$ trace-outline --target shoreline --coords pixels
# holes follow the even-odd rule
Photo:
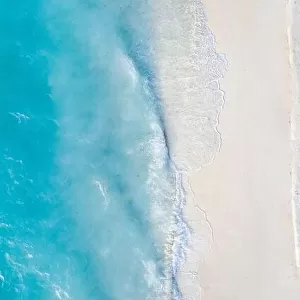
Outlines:
[[[192,235],[188,245],[179,245],[179,248],[187,246],[185,262],[181,265],[178,273],[176,265],[183,257],[177,255],[176,242],[173,246],[173,276],[177,275],[177,280],[173,285],[173,291],[176,295],[177,285],[183,299],[199,299],[202,290],[197,278],[198,266],[207,254],[211,246],[213,238],[212,227],[205,212],[197,202],[191,199],[192,188],[189,182],[189,172],[199,170],[213,162],[218,154],[222,143],[220,134],[217,128],[219,123],[219,117],[224,105],[224,91],[221,90],[219,81],[223,77],[227,67],[227,61],[224,55],[216,52],[216,40],[208,25],[206,14],[204,10],[202,1],[197,1],[190,0],[185,3],[167,0],[162,3],[156,3],[159,7],[154,6],[154,23],[158,24],[155,49],[157,59],[156,64],[158,72],[158,85],[166,118],[165,123],[169,138],[169,147],[170,156],[176,167],[176,171],[182,178],[187,204],[179,211],[180,215],[192,231]],[[177,227],[176,231],[181,239],[181,228]]]

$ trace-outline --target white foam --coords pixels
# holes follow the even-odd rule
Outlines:
[[[131,59],[122,52],[121,49],[117,49],[116,60],[117,58],[117,62],[118,67],[115,68],[118,69],[122,72],[128,76],[126,76],[127,84],[127,88],[130,89],[134,89],[136,86],[138,82],[138,75],[136,70]]]
[[[184,195],[180,194],[183,190],[182,178],[186,175],[185,171],[199,170],[206,165],[212,163],[220,149],[222,143],[221,136],[217,128],[219,120],[219,116],[224,104],[224,93],[220,88],[219,80],[223,77],[227,67],[227,62],[225,56],[216,52],[216,42],[214,36],[207,26],[207,19],[201,1],[189,0],[183,2],[179,0],[153,1],[153,21],[156,25],[155,48],[154,55],[158,72],[158,85],[165,109],[166,121],[168,132],[171,158],[176,166],[177,190],[175,216],[176,223],[170,237],[166,255],[172,255],[172,268],[175,276],[185,258],[185,252],[187,248],[187,237],[189,237],[189,231],[183,217]],[[198,292],[193,297],[190,293],[183,295],[184,299],[198,299]],[[180,283],[189,282],[188,273],[182,274]],[[196,272],[198,267],[196,262],[189,271]],[[182,296],[173,290],[174,298]],[[196,237],[192,235],[190,242],[195,241]],[[190,255],[195,255],[196,251],[189,251]],[[206,241],[201,241],[202,246]],[[189,182],[185,178],[184,182]]]
[[[10,112],[9,114],[17,119],[19,124],[22,123],[22,122],[30,119],[28,116],[22,113],[18,112]]]
[[[1,222],[0,224],[0,228],[11,228],[13,227],[9,224],[8,224]]]
[[[223,76],[227,66],[227,62],[224,55],[218,54],[216,50],[215,38],[207,26],[207,21],[201,1],[184,1],[167,1],[161,2],[155,13],[158,29],[156,50],[157,64],[159,75],[159,85],[164,102],[168,128],[171,139],[171,153],[175,160],[176,164],[180,169],[197,170],[213,160],[221,145],[221,137],[217,129],[219,115],[224,103],[224,95],[219,86],[219,81]]]
[[[61,288],[61,287],[55,284],[54,283],[52,287],[57,298],[61,300],[66,300],[71,299],[71,298],[68,293]]]
[[[106,193],[105,189],[99,180],[94,179],[92,182],[94,186],[95,185],[100,192],[104,200],[104,203],[106,207],[109,205],[109,198],[108,200],[107,191]]]

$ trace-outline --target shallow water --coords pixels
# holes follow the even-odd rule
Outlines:
[[[146,2],[121,0],[115,1],[49,1],[13,1],[0,2],[0,137],[1,164],[0,209],[0,300],[97,299],[160,299],[177,296],[175,275],[178,262],[173,257],[188,231],[180,215],[184,196],[178,176],[169,159],[160,101],[153,84],[154,72],[151,66],[151,57],[148,51],[151,31],[147,14]],[[175,243],[178,234],[182,237]]]

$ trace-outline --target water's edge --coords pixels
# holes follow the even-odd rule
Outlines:
[[[217,53],[215,37],[209,28],[206,13],[202,1],[189,0],[183,4],[182,1],[167,1],[154,3],[153,12],[153,23],[157,25],[155,36],[156,71],[158,79],[157,85],[160,92],[165,120],[165,130],[168,135],[168,142],[170,157],[181,183],[181,199],[178,203],[176,237],[173,249],[173,293],[174,299],[201,299],[201,288],[199,284],[198,271],[199,265],[206,248],[211,246],[213,242],[213,230],[206,213],[201,207],[201,199],[197,199],[188,178],[191,172],[199,171],[205,166],[213,162],[222,145],[221,133],[218,131],[219,117],[225,101],[225,94],[220,87],[220,81],[224,76],[228,63],[224,54]],[[210,233],[209,240],[205,241],[199,230],[201,219],[190,221],[187,208],[197,211],[206,224]]]

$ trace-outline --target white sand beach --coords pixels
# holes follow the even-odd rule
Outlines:
[[[208,14],[209,26],[214,33],[218,42],[217,50],[225,53],[229,62],[229,70],[221,84],[226,93],[226,103],[220,117],[219,129],[223,141],[221,150],[214,162],[197,173],[191,174],[191,184],[196,196],[196,200],[206,212],[214,232],[214,241],[209,254],[199,269],[199,279],[202,289],[202,300],[224,300],[253,299],[262,300],[299,299],[300,287],[296,266],[292,214],[291,170],[292,156],[290,144],[290,119],[292,107],[291,77],[288,57],[289,53],[286,23],[286,3],[282,0],[246,1],[220,0],[211,0],[204,3]]]
[[[291,137],[293,154],[292,173],[292,193],[293,215],[295,234],[296,260],[298,269],[300,266],[300,150],[300,103],[299,99],[300,91],[299,87],[300,79],[300,29],[300,0],[290,1],[288,3],[288,38],[290,50],[290,62],[292,78],[292,91],[293,95],[292,100],[291,129]]]
[[[295,241],[292,206],[292,185],[293,153],[291,145],[291,123],[293,107],[293,86],[288,33],[287,0],[205,0],[204,4],[208,19],[204,23],[198,20],[202,14],[201,2],[187,1],[184,6],[178,1],[171,1],[163,9],[164,17],[158,17],[160,41],[157,48],[160,58],[158,63],[161,73],[161,88],[168,118],[170,131],[173,135],[172,154],[179,166],[187,166],[187,177],[191,187],[185,212],[190,225],[194,231],[191,249],[179,277],[184,299],[223,300],[289,300],[300,299],[300,279],[296,264]],[[211,35],[205,28],[206,23],[217,40],[216,49]],[[225,53],[228,61],[228,72],[223,57],[217,53]],[[203,29],[198,43],[191,40]],[[225,104],[220,114],[223,103],[222,89],[225,93]],[[185,17],[184,9],[189,11],[189,17]],[[211,75],[209,68],[215,69]]]

